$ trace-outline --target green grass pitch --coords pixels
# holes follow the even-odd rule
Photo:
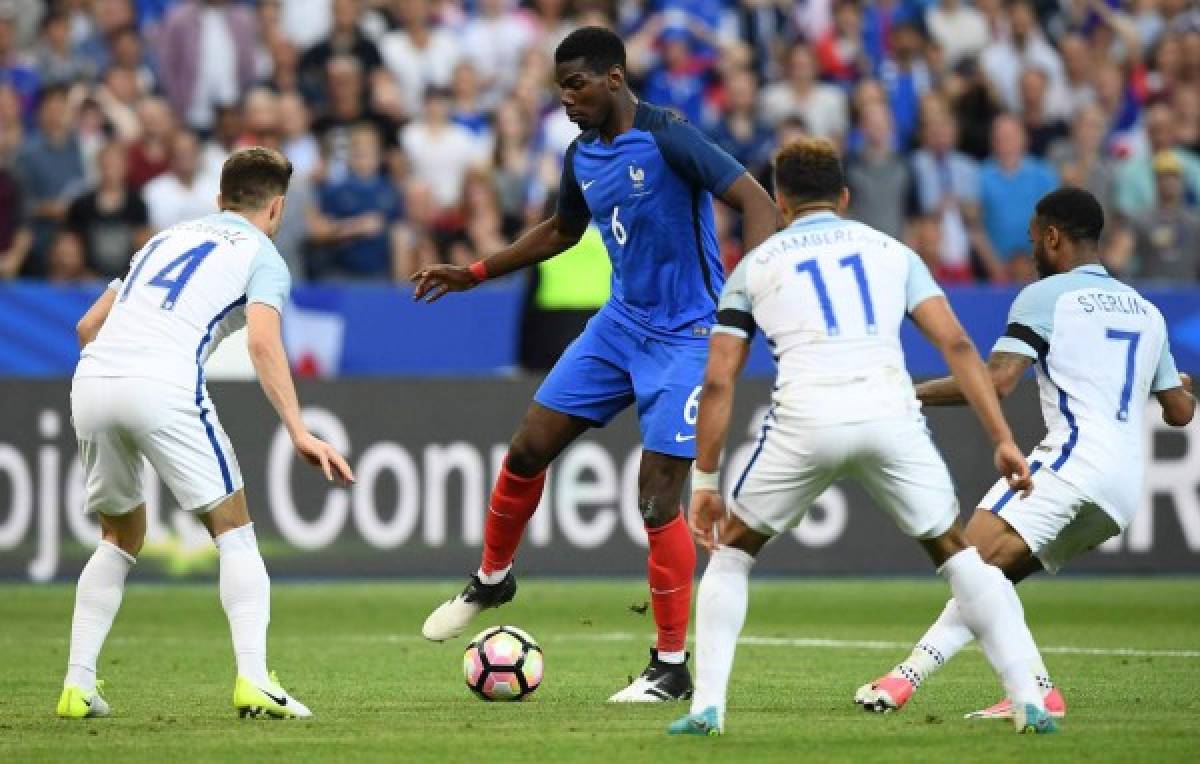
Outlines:
[[[962,720],[962,714],[996,701],[999,687],[978,652],[966,652],[925,686],[903,712],[886,716],[865,715],[850,702],[856,686],[892,666],[906,651],[863,641],[910,643],[939,611],[948,590],[938,581],[768,581],[755,584],[745,634],[762,639],[739,647],[724,738],[667,738],[663,726],[686,708],[681,704],[615,708],[602,702],[643,666],[653,626],[649,615],[637,612],[646,598],[644,581],[562,582],[525,579],[516,603],[480,618],[479,627],[507,621],[525,628],[541,641],[546,653],[546,683],[531,699],[519,704],[488,704],[476,699],[463,684],[460,661],[465,639],[442,645],[425,643],[416,635],[427,610],[457,588],[452,583],[279,583],[274,586],[270,660],[288,688],[313,708],[317,718],[303,722],[238,720],[229,704],[233,677],[231,648],[215,585],[131,585],[100,665],[115,714],[111,719],[68,722],[53,717],[65,659],[73,592],[71,586],[0,586],[0,761],[228,761],[555,762],[590,761],[621,764],[708,761],[1002,762],[1200,761],[1200,583],[1196,580],[1078,579],[1035,580],[1020,588],[1033,629],[1071,709],[1059,736],[1017,737],[1006,723]]]

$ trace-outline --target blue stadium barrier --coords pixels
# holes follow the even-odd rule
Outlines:
[[[320,345],[336,362],[336,375],[345,376],[480,376],[511,374],[517,364],[517,337],[524,298],[524,284],[518,279],[490,283],[470,293],[450,296],[432,305],[414,303],[409,290],[388,285],[340,284],[306,285],[294,289],[295,314],[336,322],[338,331],[321,335]],[[73,325],[104,287],[100,284],[62,286],[17,282],[0,285],[0,377],[61,377],[71,375],[78,355]],[[1171,331],[1173,349],[1180,369],[1200,371],[1200,288],[1149,288],[1142,292],[1163,311]],[[984,356],[1005,326],[1008,308],[1017,290],[1010,287],[983,287],[949,288],[949,299]],[[909,323],[902,336],[911,374],[921,377],[945,373],[945,366],[937,353]],[[767,377],[774,372],[770,354],[760,337],[748,362],[748,374]],[[297,319],[288,345],[294,356],[305,349],[312,333]]]

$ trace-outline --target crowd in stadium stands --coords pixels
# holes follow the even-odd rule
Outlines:
[[[1036,198],[1062,183],[1082,185],[1102,199],[1109,221],[1103,245],[1109,267],[1125,277],[1195,283],[1200,275],[1200,9],[1190,0],[557,0],[0,0],[0,277],[67,281],[124,276],[132,253],[160,228],[213,211],[219,170],[230,150],[253,143],[279,147],[296,168],[279,247],[298,279],[404,279],[420,266],[437,261],[463,263],[493,252],[542,215],[555,194],[563,155],[577,131],[557,103],[552,61],[555,45],[578,24],[609,24],[627,40],[633,86],[648,100],[677,110],[765,181],[775,147],[804,132],[830,138],[844,148],[854,216],[911,244],[944,283],[1025,281],[1034,277],[1025,225]],[[719,230],[727,263],[739,258],[737,221],[721,210]]]

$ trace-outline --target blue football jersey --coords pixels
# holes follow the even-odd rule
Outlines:
[[[593,222],[601,233],[612,263],[612,297],[602,311],[629,328],[660,338],[702,340],[709,335],[724,280],[715,231],[712,194],[721,194],[746,170],[694,127],[669,112],[642,102],[638,104],[633,128],[607,144],[596,130],[583,133],[572,143],[566,155],[557,209],[558,216],[581,223]]]

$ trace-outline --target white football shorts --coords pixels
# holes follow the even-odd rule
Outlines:
[[[241,471],[228,437],[221,426],[211,402],[203,388],[198,403],[196,392],[144,378],[91,377],[74,379],[71,392],[72,416],[85,475],[88,511],[108,515],[124,515],[142,503],[143,454],[183,508],[192,511],[203,511],[244,486]]]
[[[1061,478],[1050,468],[1036,462],[1037,451],[1030,458],[1034,489],[1027,499],[1010,489],[1004,480],[997,481],[981,501],[978,508],[996,513],[1020,536],[1049,573],[1056,573],[1070,560],[1083,554],[1119,533],[1121,529],[1111,516],[1074,486]]]
[[[922,420],[909,418],[815,426],[787,422],[785,418],[769,414],[755,452],[734,488],[732,511],[750,527],[769,536],[782,533],[800,523],[814,502],[836,479],[855,478],[908,536],[919,539],[935,538],[948,531],[958,516],[959,507],[950,475]]]

